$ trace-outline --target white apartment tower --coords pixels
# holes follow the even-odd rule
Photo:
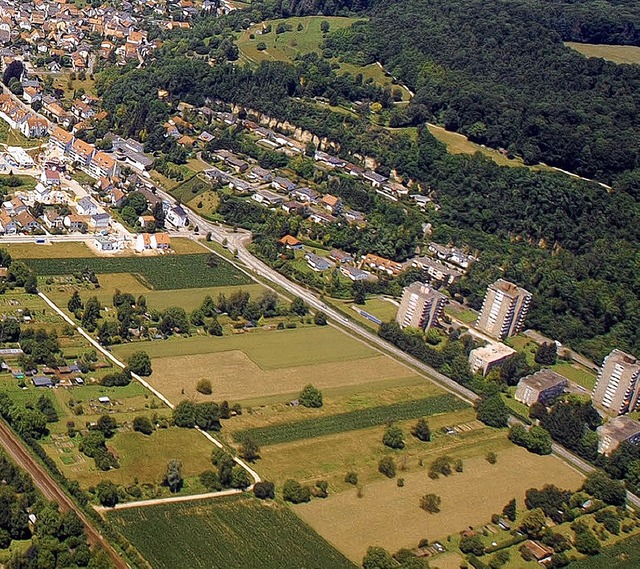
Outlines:
[[[610,414],[620,415],[637,410],[640,406],[640,363],[635,357],[620,350],[615,349],[604,359],[592,396],[593,402],[595,406]]]
[[[483,303],[481,312],[476,322],[476,327],[493,337],[501,340],[508,337],[516,335],[522,331],[532,298],[532,294],[526,290],[506,280],[500,279],[488,287]]]
[[[438,319],[442,314],[446,301],[446,297],[442,294],[426,284],[419,282],[415,282],[404,289],[400,307],[396,319],[397,323],[403,328],[410,327],[414,327],[427,331]]]

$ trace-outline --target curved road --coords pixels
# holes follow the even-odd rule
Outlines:
[[[32,478],[36,487],[40,490],[46,499],[57,502],[62,511],[74,511],[83,523],[85,527],[85,531],[89,542],[102,548],[109,556],[114,566],[118,569],[129,569],[130,567],[122,558],[113,547],[99,532],[87,516],[59,486],[51,476],[25,448],[23,443],[4,421],[0,420],[0,438],[2,445],[17,465],[27,472]]]

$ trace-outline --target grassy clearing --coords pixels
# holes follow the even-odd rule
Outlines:
[[[346,413],[335,415],[319,417],[300,422],[254,428],[239,432],[235,434],[236,440],[241,441],[244,436],[249,435],[260,445],[269,445],[292,442],[301,439],[318,437],[383,425],[389,421],[403,421],[431,415],[451,412],[463,409],[469,406],[455,396],[448,394],[384,406],[361,409]]]
[[[308,53],[314,51],[319,52],[323,39],[323,35],[320,29],[321,22],[328,21],[332,30],[348,27],[359,19],[356,18],[313,16],[307,17],[296,17],[265,22],[271,24],[272,32],[263,35],[259,33],[262,29],[262,23],[257,24],[242,32],[236,42],[244,60],[256,63],[263,61],[280,61],[291,62],[298,53]],[[279,23],[291,26],[292,30],[279,34],[275,33]],[[261,51],[257,49],[257,45],[262,42],[266,45],[266,49]],[[298,30],[298,25],[302,25],[303,30]],[[252,34],[256,35],[254,39],[249,38]]]
[[[210,457],[214,446],[197,431],[172,427],[167,429],[159,429],[150,436],[131,431],[119,432],[106,443],[118,458],[121,467],[106,473],[97,469],[93,460],[82,455],[75,444],[54,442],[44,444],[45,448],[68,478],[78,481],[84,489],[96,484],[106,478],[117,484],[128,485],[137,477],[142,483],[161,485],[168,460],[177,459],[183,463],[183,475],[186,480],[182,493],[191,493],[188,477],[196,477],[203,471],[211,468]]]
[[[8,243],[1,245],[4,249],[8,250],[13,258],[24,259],[48,259],[53,257],[58,258],[83,258],[96,256],[95,254],[87,244],[83,242],[57,242],[54,244],[16,243]]]
[[[582,476],[553,456],[540,457],[512,445],[498,451],[498,464],[491,465],[484,458],[485,446],[477,447],[478,453],[464,461],[464,472],[432,481],[426,474],[426,467],[422,472],[398,473],[404,479],[405,487],[398,487],[395,480],[379,480],[363,487],[363,496],[359,498],[355,489],[331,495],[325,500],[318,500],[294,508],[297,513],[332,544],[354,561],[360,561],[367,547],[373,544],[380,545],[391,551],[404,547],[415,547],[422,537],[432,541],[460,531],[468,527],[483,524],[515,496],[522,504],[526,489],[552,483],[564,488],[575,489],[582,483]],[[419,508],[420,496],[433,492],[442,498],[441,513],[430,515]]]
[[[195,175],[170,191],[171,195],[182,203],[186,203],[208,190],[212,189],[212,185],[199,177],[200,176]]]
[[[73,274],[88,268],[98,274],[111,273],[129,273],[137,275],[151,288],[158,290],[183,289],[234,285],[251,284],[251,279],[220,258],[216,267],[209,267],[207,261],[210,255],[206,254],[175,255],[169,259],[164,257],[122,258],[62,258],[28,259],[27,262],[39,276]]]
[[[567,362],[560,362],[551,367],[553,370],[570,380],[590,390],[594,388],[597,379],[597,375],[581,366]]]
[[[206,191],[194,197],[186,203],[187,206],[195,211],[199,214],[205,217],[210,217],[216,212],[220,202],[219,194],[215,191],[211,190],[206,190]]]
[[[577,51],[587,57],[597,57],[620,64],[640,64],[640,47],[626,45],[586,44],[574,42],[565,42],[565,46]]]
[[[501,166],[518,167],[525,167],[524,162],[520,159],[510,159],[500,152],[496,150],[470,142],[464,135],[457,133],[448,131],[441,127],[429,124],[428,127],[432,135],[441,142],[445,144],[449,153],[456,154],[474,154],[478,152],[491,159]],[[537,170],[544,169],[544,166],[530,166],[531,169]]]
[[[185,567],[215,569],[227,569],[233,567],[249,567],[256,569],[348,569],[355,567],[288,509],[278,504],[263,504],[251,498],[242,496],[185,504],[173,504],[110,512],[109,517],[155,569]]]
[[[96,94],[95,89],[95,81],[88,76],[84,80],[76,79],[70,81],[70,74],[62,71],[61,73],[53,75],[54,79],[54,88],[62,90],[65,98],[72,99],[74,91],[81,89],[84,89],[86,93],[94,95]]]
[[[354,360],[361,360],[380,355],[375,350],[331,327],[306,327],[289,330],[255,330],[247,333],[221,337],[206,337],[172,338],[168,340],[114,346],[114,351],[118,356],[125,357],[143,348],[153,358],[173,358],[181,356],[227,352],[240,349],[256,366],[263,370],[282,369],[297,366],[304,366],[332,362],[350,362]]]

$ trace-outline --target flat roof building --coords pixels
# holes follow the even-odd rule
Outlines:
[[[549,369],[543,369],[535,373],[522,378],[518,383],[514,398],[525,405],[530,406],[536,403],[541,403],[548,406],[555,399],[563,394],[565,388],[568,384],[567,378]]]
[[[592,395],[593,402],[595,406],[610,414],[620,415],[639,409],[640,397],[640,363],[635,357],[620,350],[614,349],[603,361]]]
[[[477,348],[471,351],[469,355],[469,364],[473,373],[481,372],[484,377],[493,368],[501,364],[506,359],[515,353],[515,350],[501,343],[491,343],[483,347]]]
[[[485,296],[480,314],[476,322],[476,327],[493,337],[501,340],[508,337],[516,335],[522,331],[532,297],[530,292],[506,280],[500,279],[488,287]]]
[[[626,416],[620,416],[612,419],[604,425],[599,427],[597,430],[599,440],[598,445],[598,453],[608,456],[621,444],[626,441],[633,443],[640,441],[640,422],[634,420]]]
[[[409,286],[404,288],[401,303],[396,318],[397,323],[403,328],[410,327],[418,328],[426,331],[440,318],[447,300],[445,296],[431,287],[421,282],[414,282]]]

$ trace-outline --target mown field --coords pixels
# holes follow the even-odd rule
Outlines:
[[[367,408],[340,414],[320,417],[299,422],[255,428],[237,432],[234,435],[237,441],[241,441],[243,437],[250,436],[260,445],[271,445],[291,442],[302,439],[318,437],[383,425],[389,421],[401,421],[464,409],[468,405],[449,393],[424,399],[404,402],[391,405]]]
[[[587,44],[575,42],[565,42],[566,46],[577,51],[587,57],[598,57],[620,64],[640,64],[640,47],[637,46],[623,45]]]
[[[354,561],[359,562],[369,545],[380,545],[393,552],[403,547],[413,548],[423,537],[431,541],[441,540],[468,527],[484,524],[514,496],[522,504],[526,489],[552,483],[562,488],[575,489],[582,483],[582,476],[553,456],[540,457],[512,445],[497,448],[498,462],[494,466],[485,461],[486,446],[480,445],[475,456],[464,457],[463,472],[433,480],[427,476],[428,461],[423,469],[413,472],[399,472],[398,476],[404,478],[404,487],[398,487],[396,480],[382,479],[364,486],[360,496],[355,488],[295,507],[297,513],[332,544]],[[441,497],[441,513],[429,514],[419,508],[420,497],[427,493],[434,493]],[[472,453],[474,447],[468,447],[465,452]],[[438,566],[435,559],[432,566]]]
[[[165,505],[109,512],[108,516],[155,569],[172,569],[188,567],[195,569],[232,569],[236,568],[269,569],[353,569],[354,565],[303,522],[288,508],[275,504],[264,504],[245,496],[189,503]]]
[[[34,258],[25,260],[39,276],[46,276],[70,274],[79,272],[86,268],[93,270],[96,274],[111,273],[130,273],[138,276],[151,288],[159,290],[182,289],[248,284],[252,282],[248,277],[223,260],[217,257],[217,266],[211,268],[207,263],[209,254],[188,254],[171,256],[147,257],[100,258],[96,257],[78,258]]]

